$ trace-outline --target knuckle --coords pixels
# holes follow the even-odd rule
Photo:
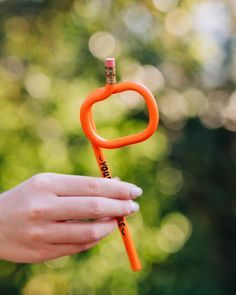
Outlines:
[[[100,217],[102,215],[103,211],[102,205],[98,200],[94,199],[92,199],[89,204],[90,211],[92,216],[95,217]]]
[[[89,230],[88,228],[87,235],[88,242],[89,241],[98,240],[100,237],[100,235],[98,231],[95,226],[91,226]]]
[[[51,252],[51,250],[47,245],[43,245],[38,249],[37,250],[35,254],[34,261],[34,262],[39,263],[45,261],[49,259],[49,256]]]
[[[128,215],[131,214],[131,209],[129,204],[126,203],[128,202],[124,202],[121,206],[122,210],[122,214],[124,215]]]
[[[43,240],[44,235],[42,230],[39,228],[33,228],[29,230],[28,231],[28,237],[30,241],[39,243],[40,242],[44,241]]]
[[[45,251],[40,249],[35,253],[35,256],[33,262],[36,263],[40,263],[46,260],[46,258]]]
[[[34,263],[39,263],[44,261],[42,256],[41,255],[41,254],[39,250],[35,250],[33,254],[32,252],[31,259],[31,261],[29,262]]]
[[[34,175],[30,180],[30,184],[33,189],[40,190],[50,190],[51,186],[50,175],[50,173],[39,173],[41,174]]]
[[[119,189],[119,196],[123,197],[124,198],[129,198],[130,196],[130,191],[128,187],[124,186],[120,186]]]
[[[28,210],[28,215],[31,220],[39,220],[41,219],[49,213],[49,208],[48,208],[44,205],[31,205]]]
[[[30,218],[30,219],[35,220],[41,219],[41,217],[42,217],[44,213],[42,208],[38,207],[31,207],[29,210],[28,214]]]
[[[91,179],[90,181],[89,179],[88,186],[89,194],[90,192],[93,196],[95,194],[99,194],[100,192],[100,184],[98,180],[96,179]]]

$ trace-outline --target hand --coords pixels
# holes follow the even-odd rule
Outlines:
[[[30,263],[39,262],[84,251],[96,245],[102,239],[113,231],[117,225],[115,217],[128,215],[138,210],[138,204],[131,200],[142,194],[142,190],[133,184],[112,179],[97,178],[93,177],[67,175],[51,173],[42,173],[32,177],[14,188],[1,194],[0,197],[0,259],[16,262]],[[82,219],[97,219],[92,222],[86,222]]]

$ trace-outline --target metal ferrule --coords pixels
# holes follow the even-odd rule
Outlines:
[[[111,85],[115,84],[116,82],[116,67],[105,67],[105,74],[106,80],[106,84]]]

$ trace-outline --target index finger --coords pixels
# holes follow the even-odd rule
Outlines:
[[[139,196],[143,193],[142,189],[135,185],[130,183],[113,179],[85,176],[69,175],[53,173],[43,173],[38,175],[38,184],[47,182],[47,187],[50,192],[54,193],[59,196],[71,196],[75,195],[90,196],[98,196],[123,199],[133,199]]]

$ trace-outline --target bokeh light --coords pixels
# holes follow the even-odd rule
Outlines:
[[[153,3],[156,8],[162,12],[169,12],[175,8],[178,4],[179,0],[153,0]]]
[[[167,14],[167,15],[165,19],[165,27],[168,33],[169,33],[174,36],[179,37],[184,37],[191,29],[191,19],[189,15],[186,10],[181,9],[177,9]]]
[[[114,176],[119,176],[122,180],[134,183],[143,188],[144,196],[136,200],[140,205],[140,212],[128,217],[130,229],[143,265],[142,272],[132,273],[118,229],[89,251],[36,264],[17,264],[0,260],[0,294],[42,295],[157,294],[235,294],[235,244],[234,240],[235,209],[235,182],[236,80],[236,5],[234,0],[205,0],[199,1],[191,0],[113,1],[109,0],[91,1],[0,0],[0,184],[1,192],[8,190],[37,173],[48,171],[67,174],[100,176],[91,147],[80,126],[79,110],[84,100],[91,91],[104,85],[104,58],[116,57],[117,82],[132,81],[143,84],[152,91],[159,108],[160,120],[157,132],[147,141],[114,150],[104,150]],[[113,95],[94,106],[93,113],[99,134],[106,138],[116,138],[144,130],[148,122],[148,114],[144,99],[133,91]]]
[[[89,48],[91,52],[94,56],[100,58],[100,59],[104,59],[107,57],[112,56],[115,54],[117,43],[116,45],[116,41],[113,35],[107,32],[97,32],[93,34],[89,40]]]
[[[163,219],[160,231],[160,233],[157,238],[158,245],[164,252],[171,253],[178,251],[183,246],[190,236],[192,231],[192,227],[191,224],[187,218],[181,214],[176,212],[177,213],[172,213],[168,215]]]
[[[152,22],[152,18],[151,14],[146,6],[142,4],[134,4],[127,6],[127,7],[124,12],[124,21],[128,29],[132,32],[138,34],[145,34],[151,26]]]
[[[229,130],[234,131],[236,131],[236,92],[234,91],[229,98],[227,103],[226,106],[221,109],[222,110],[222,114],[225,122],[224,123],[225,127]]]
[[[176,169],[172,167],[165,167],[158,171],[157,176],[157,182],[160,192],[161,192],[165,195],[171,195],[175,194],[180,190],[183,183],[183,178],[181,172]]]
[[[32,97],[37,98],[45,98],[48,96],[49,96],[51,89],[51,82],[48,76],[43,73],[34,73],[28,77],[27,78],[25,84],[27,90]]]

